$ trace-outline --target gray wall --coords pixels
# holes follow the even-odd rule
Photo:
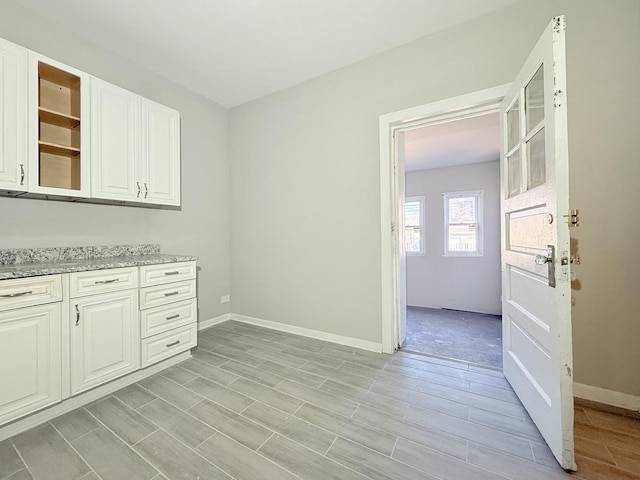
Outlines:
[[[640,3],[636,0],[524,0],[516,5],[420,40],[231,110],[232,268],[233,311],[241,314],[376,342],[381,342],[381,306],[379,148],[378,127],[379,115],[511,82],[544,28],[557,13],[567,15],[568,86],[572,205],[581,210],[582,226],[574,233],[583,264],[575,268],[579,281],[573,310],[575,373],[576,382],[640,396],[639,297],[640,271],[637,243],[640,233],[636,203],[640,163],[636,161],[640,103]]]
[[[9,40],[176,109],[181,112],[182,206],[178,211],[103,205],[80,204],[28,199],[0,198],[0,248],[128,244],[143,242],[160,243],[162,252],[198,255],[198,275],[199,319],[204,320],[229,312],[229,304],[220,305],[219,296],[230,293],[229,216],[228,114],[225,109],[114,54],[101,49],[48,20],[9,1],[3,1],[0,7],[0,36]]]
[[[425,196],[425,255],[406,255],[407,304],[413,306],[454,309],[493,314],[501,314],[500,234],[499,161],[405,173],[405,196]],[[444,219],[443,192],[483,190],[483,255],[471,257],[444,256]]]

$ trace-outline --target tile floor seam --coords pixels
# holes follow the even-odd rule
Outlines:
[[[269,458],[265,456],[259,451],[268,441],[270,439],[278,433],[273,430],[271,435],[257,448],[253,450],[239,442],[232,437],[222,432],[216,431],[216,433],[225,437],[237,444],[243,447],[251,450],[261,458],[280,468],[296,477],[301,478],[293,472],[287,470],[284,466],[280,465]],[[231,477],[235,479],[229,472],[227,472],[220,467],[218,467]],[[200,444],[197,448],[203,444]]]
[[[365,475],[365,474],[358,471],[354,469],[349,466],[342,463],[326,455],[331,451],[331,449],[339,438],[343,438],[341,440],[350,441],[340,436],[336,436],[336,438],[329,449],[327,451],[323,456],[326,460],[334,463],[361,476],[366,479],[370,479],[371,477]]]
[[[10,443],[12,447],[22,462],[23,468],[11,473],[11,474],[3,478],[8,478],[9,476],[19,472],[22,470],[27,470],[28,473],[35,479],[35,478],[29,467],[26,462],[23,456],[17,447],[11,439],[15,437],[9,437],[11,438],[7,439]],[[47,423],[49,422],[44,422]]]
[[[217,469],[222,470],[221,468],[209,460],[189,446],[170,432],[158,426],[158,429],[145,437],[148,438],[159,431],[161,431],[165,434],[169,436],[188,450],[192,452],[203,460]],[[157,468],[153,463],[141,454],[131,446],[131,449],[135,451],[142,458],[160,473],[164,475],[164,473]],[[210,427],[214,432],[222,433],[212,427]],[[134,445],[137,445],[144,440],[142,439]],[[230,478],[232,476],[229,474]]]
[[[159,398],[168,403],[174,407],[184,411],[186,411],[184,408],[172,402],[168,399],[158,394],[138,383],[136,385]],[[192,408],[206,400],[209,400],[196,392],[192,392],[193,393],[201,398],[199,402],[188,408]],[[137,409],[133,409],[137,412],[139,408],[143,408],[143,405]],[[185,388],[184,386],[180,385],[180,387]],[[188,390],[190,391],[192,390],[186,389]],[[148,378],[154,378],[153,377]],[[151,402],[146,402],[149,403]]]
[[[380,455],[388,459],[403,465],[417,472],[426,474],[435,479],[442,480],[446,480],[445,478],[423,470],[392,457],[391,455],[387,455],[364,445],[353,441],[349,439],[340,436],[338,437],[348,442],[356,444],[360,447],[371,451],[373,455]],[[337,460],[333,460],[342,465],[345,466],[347,465],[342,464]],[[360,472],[355,471],[359,474]],[[361,473],[363,476],[365,475]]]
[[[99,479],[103,478],[95,472],[89,461],[77,450],[73,444],[69,441],[65,437],[52,422],[48,422],[51,426],[78,456],[90,470],[91,473],[92,471]],[[86,472],[76,479],[74,480],[78,480],[87,475],[90,472]],[[91,430],[94,431],[101,427]],[[91,412],[88,412],[91,416]],[[87,434],[92,433],[88,432]]]

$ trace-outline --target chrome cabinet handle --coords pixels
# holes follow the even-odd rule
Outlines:
[[[145,189],[145,193],[144,198],[146,199],[148,196],[148,186],[146,182],[144,184]]]
[[[0,297],[5,298],[11,298],[20,297],[26,295],[32,294],[34,292],[32,291],[24,291],[26,292],[21,292],[9,294],[6,294],[0,295]]]
[[[106,280],[100,281],[96,281],[93,283],[97,285],[100,284],[108,284],[117,282],[121,279],[117,278],[115,279]]]
[[[170,316],[166,317],[166,320],[171,320],[179,318],[181,316],[178,314],[177,314]]]
[[[177,345],[180,343],[180,340],[176,340],[176,341],[170,343],[166,345],[167,348]]]
[[[24,165],[22,164],[20,164],[21,175],[20,180],[20,185],[24,185],[25,174]]]
[[[164,293],[164,296],[169,296],[178,295],[179,293],[179,291],[173,291],[175,292],[170,292]]]
[[[78,306],[78,304],[75,305],[76,315],[76,320],[75,325],[78,326],[79,324],[80,318],[80,314]]]
[[[172,275],[176,275],[180,273],[179,271],[174,271],[170,272],[166,272],[163,274],[167,276]]]
[[[140,183],[138,182],[136,182],[137,188],[137,192],[136,197],[139,198],[140,198],[141,190]]]

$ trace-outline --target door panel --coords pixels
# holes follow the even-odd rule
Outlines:
[[[93,77],[91,77],[91,109],[92,118],[91,129],[92,151],[91,159],[92,163],[92,197],[126,201],[141,201],[140,144],[140,96],[116,86]]]
[[[0,188],[19,191],[27,191],[27,133],[24,127],[27,123],[27,53],[26,49],[0,39]]]
[[[139,365],[138,289],[73,299],[71,306],[72,358],[71,378],[72,394],[76,394],[137,369]]]
[[[502,270],[503,278],[503,366],[505,374],[562,467],[566,469],[574,469],[571,319],[571,291],[568,255],[570,242],[569,227],[566,216],[569,206],[566,85],[565,62],[565,17],[556,17],[545,31],[526,62],[501,106],[503,137],[501,149]],[[562,255],[547,256],[548,246]]]

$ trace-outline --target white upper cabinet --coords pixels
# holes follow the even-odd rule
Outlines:
[[[128,201],[141,201],[140,167],[140,96],[96,78],[91,77],[91,140],[92,198]]]
[[[178,112],[96,78],[91,78],[92,198],[164,205],[180,205],[180,129]]]
[[[33,52],[29,52],[28,82],[29,94],[29,174],[28,191],[34,193],[66,197],[90,197],[89,148],[89,77],[85,73]]]
[[[143,98],[142,103],[142,161],[143,195],[144,201],[157,204],[179,206],[180,202],[180,121],[179,112],[162,105]]]
[[[27,132],[25,127],[27,120],[27,49],[0,39],[0,190],[27,191]]]

